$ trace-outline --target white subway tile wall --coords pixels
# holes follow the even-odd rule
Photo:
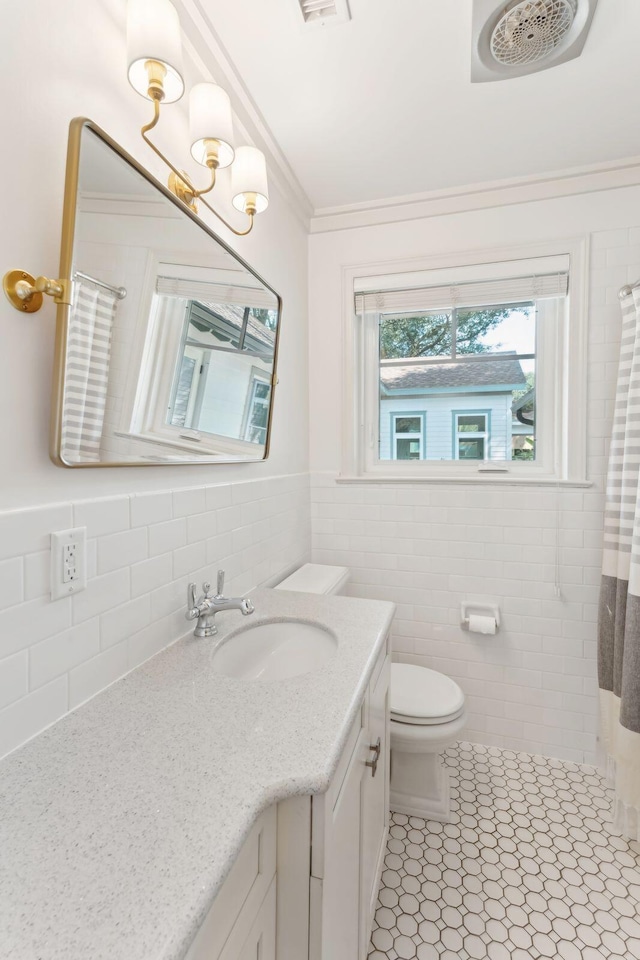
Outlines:
[[[593,485],[587,489],[473,487],[469,485],[339,485],[330,474],[312,475],[313,561],[348,565],[353,572],[349,592],[355,596],[394,600],[399,606],[392,634],[397,658],[431,667],[452,676],[466,692],[469,715],[467,740],[579,762],[596,763],[597,741],[596,627],[606,466],[617,371],[620,326],[619,287],[640,277],[640,227],[592,234],[591,242],[588,409],[588,476]],[[501,630],[495,637],[470,634],[460,628],[460,601],[476,597],[499,603],[503,618]],[[554,594],[557,558],[562,598]]]
[[[595,634],[605,476],[619,348],[619,287],[640,277],[639,227],[593,234],[591,248],[588,419],[590,489],[496,488],[388,485],[337,485],[332,474],[311,477],[311,519],[314,561],[348,565],[352,570],[351,595],[394,600],[399,605],[393,637],[398,658],[430,666],[454,677],[466,691],[469,708],[468,740],[586,763],[596,761],[597,709]],[[219,564],[227,569],[227,591],[240,594],[284,574],[310,556],[309,477],[298,475],[53,505],[0,513],[0,757],[185,633],[185,583],[214,575]],[[87,526],[88,586],[82,594],[55,602],[49,601],[49,535],[71,526]],[[459,601],[476,596],[500,603],[504,626],[495,638],[469,634],[459,628]],[[562,600],[553,593],[558,555]]]
[[[214,579],[219,566],[226,570],[225,593],[241,595],[263,583],[278,579],[310,557],[309,477],[305,474],[123,497],[106,498],[0,513],[0,757],[189,631],[185,618],[187,582]],[[49,536],[54,531],[74,526],[87,526],[88,588],[76,596],[52,602],[49,597]]]

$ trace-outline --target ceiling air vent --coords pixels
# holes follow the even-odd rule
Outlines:
[[[298,0],[298,4],[306,26],[325,26],[345,22],[351,19],[348,0]]]
[[[540,71],[578,57],[583,49],[598,0],[515,0],[506,4],[492,0],[474,0],[471,82],[480,82],[512,78]]]

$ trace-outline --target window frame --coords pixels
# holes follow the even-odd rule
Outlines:
[[[491,440],[491,409],[462,409],[458,410],[452,410],[452,460],[472,459],[459,457],[459,444],[461,439],[484,439],[484,451],[485,455],[482,459],[483,462],[490,460]],[[465,432],[462,436],[458,428],[458,421],[460,416],[483,416],[485,420],[485,430],[477,432]],[[479,458],[474,458],[475,462],[479,462]]]
[[[414,459],[421,460],[425,459],[426,449],[426,418],[427,416],[425,411],[392,411],[389,413],[390,423],[390,446],[393,456],[388,459],[398,460],[397,451],[397,439],[413,439],[417,436],[420,442],[420,456]],[[420,427],[419,432],[399,434],[395,426],[395,421],[402,418],[418,418],[420,421]]]
[[[462,254],[449,254],[414,260],[344,266],[342,272],[343,308],[343,373],[342,390],[344,409],[350,414],[343,418],[341,471],[337,478],[341,482],[445,482],[589,486],[586,476],[587,276],[589,238],[585,236],[517,247],[512,246]],[[566,255],[569,261],[569,285],[563,317],[538,317],[536,355],[539,395],[546,397],[536,410],[538,443],[535,461],[414,461],[410,463],[395,460],[381,461],[373,457],[378,439],[378,427],[371,415],[372,389],[378,392],[378,339],[354,310],[354,285],[357,280],[407,276],[422,271],[492,270],[495,277],[498,266],[505,264],[513,270],[520,261]],[[557,301],[537,301],[538,308],[544,303],[557,305]]]
[[[246,436],[252,426],[251,419],[253,412],[254,406],[265,406],[265,400],[257,397],[257,389],[259,385],[263,385],[267,387],[268,391],[267,403],[271,402],[271,381],[266,377],[257,368],[253,368],[251,372],[251,389],[248,397],[243,419],[243,426],[242,428],[243,440],[247,442],[253,442]],[[266,434],[267,425],[258,429],[264,429]]]

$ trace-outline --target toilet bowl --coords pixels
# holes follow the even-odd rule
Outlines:
[[[445,749],[458,739],[464,728],[466,720],[464,694],[458,685],[449,677],[427,668],[411,664],[392,663],[391,670],[390,711],[391,774],[390,805],[391,811],[448,823],[450,812],[450,796],[449,775],[440,757]]]

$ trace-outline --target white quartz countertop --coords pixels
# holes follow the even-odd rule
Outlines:
[[[292,796],[326,791],[394,613],[393,603],[260,589],[252,594],[257,612],[245,620],[236,610],[216,615],[220,633],[213,640],[184,637],[0,762],[0,956],[5,960],[174,960],[183,957],[258,815],[273,803]],[[302,619],[329,627],[339,639],[337,654],[314,673],[274,682],[236,680],[220,676],[211,669],[215,646],[236,629],[276,617]]]

